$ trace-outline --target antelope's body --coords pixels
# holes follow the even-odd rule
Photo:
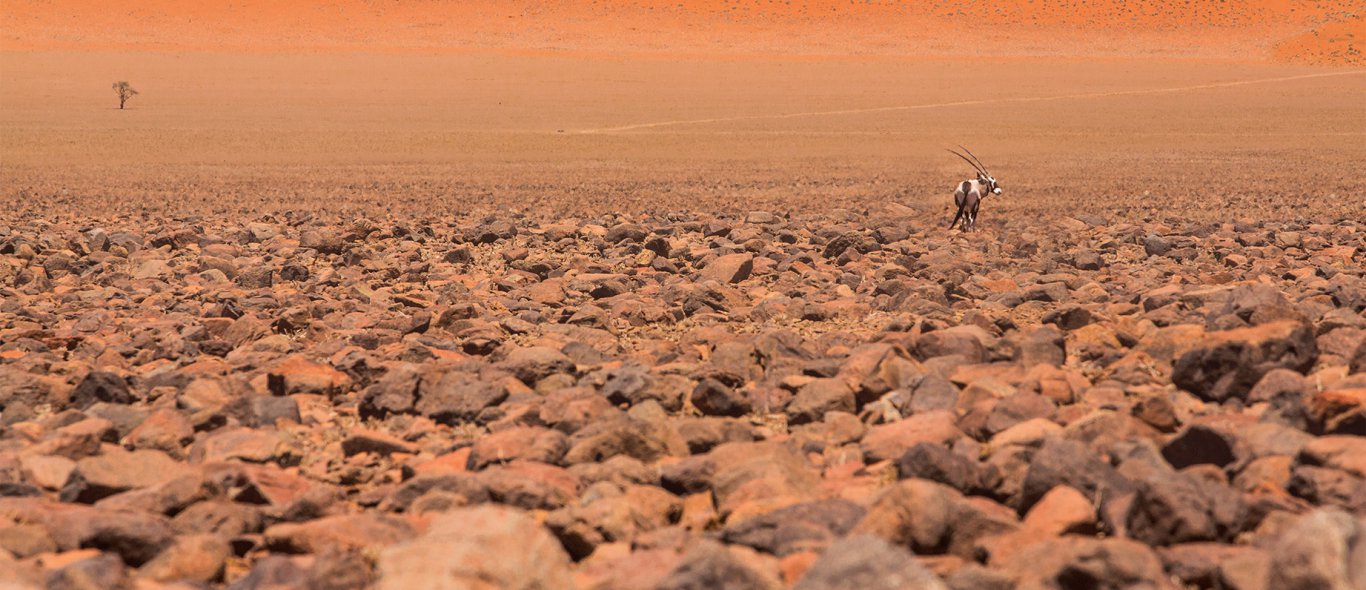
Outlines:
[[[962,180],[954,190],[954,200],[957,211],[949,227],[950,230],[962,220],[961,230],[966,231],[971,231],[975,229],[976,220],[981,201],[989,196],[998,196],[1002,194],[1002,190],[997,182],[976,159],[974,154],[972,159],[953,151],[948,150],[973,165],[977,172],[977,179]],[[967,154],[972,155],[966,148],[962,148]]]
[[[974,228],[977,215],[981,200],[990,193],[985,184],[979,180],[973,179],[960,182],[954,193],[954,202],[957,208],[957,212],[949,227],[951,229],[961,221],[963,230],[967,231]]]

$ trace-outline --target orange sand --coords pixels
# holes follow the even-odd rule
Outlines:
[[[426,0],[236,0],[230,3],[153,0],[117,3],[87,0],[10,0],[0,4],[0,50],[94,50],[325,51],[344,50],[442,52],[492,49],[546,52],[648,53],[735,55],[798,55],[1175,57],[1246,61],[1273,59],[1339,65],[1363,63],[1359,1],[1233,0],[1217,3],[1168,0],[1040,0],[905,2],[830,0],[723,1],[711,0],[546,3],[520,0],[485,2]]]

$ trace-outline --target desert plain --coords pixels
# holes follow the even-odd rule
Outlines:
[[[1055,2],[953,3],[719,2],[635,3],[242,2],[207,8],[149,0],[114,9],[74,0],[0,4],[0,586],[8,588],[580,588],[585,589],[1366,588],[1366,79],[1361,8],[1338,2]],[[975,232],[950,231],[953,186],[973,171],[945,149],[963,144],[983,160],[1005,191],[984,201]],[[121,79],[140,91],[120,111],[109,84]]]

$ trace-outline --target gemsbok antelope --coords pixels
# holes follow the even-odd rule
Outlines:
[[[994,178],[968,149],[960,145],[961,149],[973,158],[972,159],[951,149],[947,150],[968,162],[977,172],[977,178],[961,181],[955,189],[954,198],[957,211],[949,227],[950,230],[962,220],[960,227],[963,231],[974,231],[981,200],[989,195],[1002,195],[1002,189]]]

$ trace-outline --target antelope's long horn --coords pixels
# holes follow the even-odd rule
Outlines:
[[[976,162],[980,170],[982,170],[984,174],[990,175],[986,170],[986,168],[975,155],[970,152],[965,146],[959,145],[958,147],[962,149],[972,157]]]
[[[984,175],[986,175],[985,170],[966,156],[950,149],[946,148],[946,150],[963,159],[967,162],[979,172]]]

